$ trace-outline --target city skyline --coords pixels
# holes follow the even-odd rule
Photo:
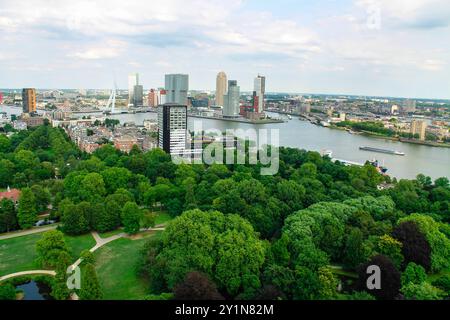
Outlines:
[[[29,0],[5,1],[0,4],[0,39],[3,45],[0,55],[0,87],[11,88],[33,87],[40,88],[112,88],[116,79],[119,87],[127,87],[126,78],[132,72],[139,72],[145,89],[163,85],[162,75],[169,73],[183,73],[191,75],[191,87],[214,91],[216,74],[222,70],[242,84],[242,92],[252,92],[252,80],[256,74],[264,74],[270,81],[267,92],[293,92],[442,99],[450,99],[450,85],[449,44],[442,40],[450,37],[450,4],[443,0],[389,1],[385,0],[303,1],[282,0],[275,3],[267,3],[253,0],[213,1],[197,1],[188,5],[178,0],[167,1],[148,4],[137,1],[80,1],[75,4],[68,1],[60,1],[51,6],[44,0],[34,1],[32,6]],[[106,7],[113,7],[118,9],[111,12]]]

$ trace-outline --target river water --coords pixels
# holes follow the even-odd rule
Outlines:
[[[320,127],[294,117],[293,119],[283,123],[259,125],[207,119],[189,118],[188,125],[190,130],[194,130],[194,121],[201,121],[204,131],[215,129],[222,131],[229,129],[247,129],[251,128],[278,129],[280,137],[280,146],[297,148],[320,152],[324,150],[333,150],[333,158],[363,163],[368,160],[377,159],[389,169],[388,173],[393,177],[409,179],[414,179],[418,174],[422,173],[435,179],[441,177],[450,177],[450,148],[442,148],[411,144],[353,134],[343,131]],[[109,116],[124,122],[133,122],[140,126],[145,119],[156,119],[157,115],[153,113],[143,113],[139,114],[128,114]],[[370,152],[359,150],[360,145],[405,152],[407,156],[401,156]],[[0,107],[0,111],[12,112],[17,114],[21,112],[20,108]]]

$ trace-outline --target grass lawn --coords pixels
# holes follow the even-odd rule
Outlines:
[[[74,237],[65,235],[65,239],[66,243],[69,247],[71,254],[71,255],[74,260],[74,261],[78,259],[79,258],[82,251],[94,247],[96,243],[95,239],[93,238],[91,234],[85,234],[87,235],[83,235]]]
[[[156,221],[155,220],[156,225],[158,225],[165,224],[173,219],[168,213],[164,212],[159,212],[161,213],[155,212],[157,214]]]
[[[37,241],[41,239],[43,233],[39,233],[5,240],[0,240],[0,276],[23,271],[38,269],[41,268],[35,264],[36,255],[35,246]],[[95,241],[91,235],[87,234],[82,236],[75,237],[65,236],[65,239],[70,249],[72,258],[76,261],[82,250],[89,249],[95,245]]]
[[[148,284],[142,279],[137,276],[135,270],[135,266],[139,258],[139,254],[145,243],[148,241],[148,237],[136,240],[132,240],[125,238],[119,239],[108,244],[101,248],[95,253],[97,274],[101,285],[105,300],[137,300],[141,299],[148,294]]]
[[[19,237],[0,241],[0,276],[22,271],[32,270],[37,268],[34,262],[36,256],[35,247],[35,243],[41,238],[41,234],[33,234],[27,236]]]

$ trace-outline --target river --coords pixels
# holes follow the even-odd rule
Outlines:
[[[189,118],[188,123],[188,129],[193,130],[195,121],[202,121],[204,131],[215,129],[222,131],[229,129],[247,129],[252,128],[279,129],[281,146],[297,148],[320,152],[324,150],[332,150],[334,158],[363,163],[368,160],[377,159],[389,169],[388,173],[393,177],[409,179],[414,179],[420,172],[434,179],[444,176],[450,178],[450,148],[442,148],[411,144],[359,135],[354,135],[344,131],[326,128],[314,125],[308,122],[299,120],[296,116],[284,123],[257,125],[217,120]],[[133,122],[141,126],[145,119],[156,119],[157,115],[153,113],[142,113],[138,114],[128,114],[109,116],[124,122]],[[405,152],[407,156],[400,156],[363,151],[359,150],[360,145]],[[20,108],[2,107],[0,109],[9,113],[20,113]]]

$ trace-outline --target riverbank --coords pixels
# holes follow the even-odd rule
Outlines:
[[[398,137],[392,137],[379,134],[368,131],[353,131],[355,132],[351,134],[356,134],[374,138],[386,140],[412,144],[419,145],[434,147],[446,148],[450,148],[450,144],[446,143],[442,143],[429,141],[424,141],[409,139]],[[333,125],[330,126],[326,128],[333,129],[343,131],[348,131],[352,128],[344,127],[340,127]]]
[[[188,118],[195,118],[213,120],[242,123],[255,125],[272,124],[279,123],[283,123],[286,121],[279,119],[271,119],[251,120],[239,118],[224,118],[212,117],[196,115],[188,114]]]

